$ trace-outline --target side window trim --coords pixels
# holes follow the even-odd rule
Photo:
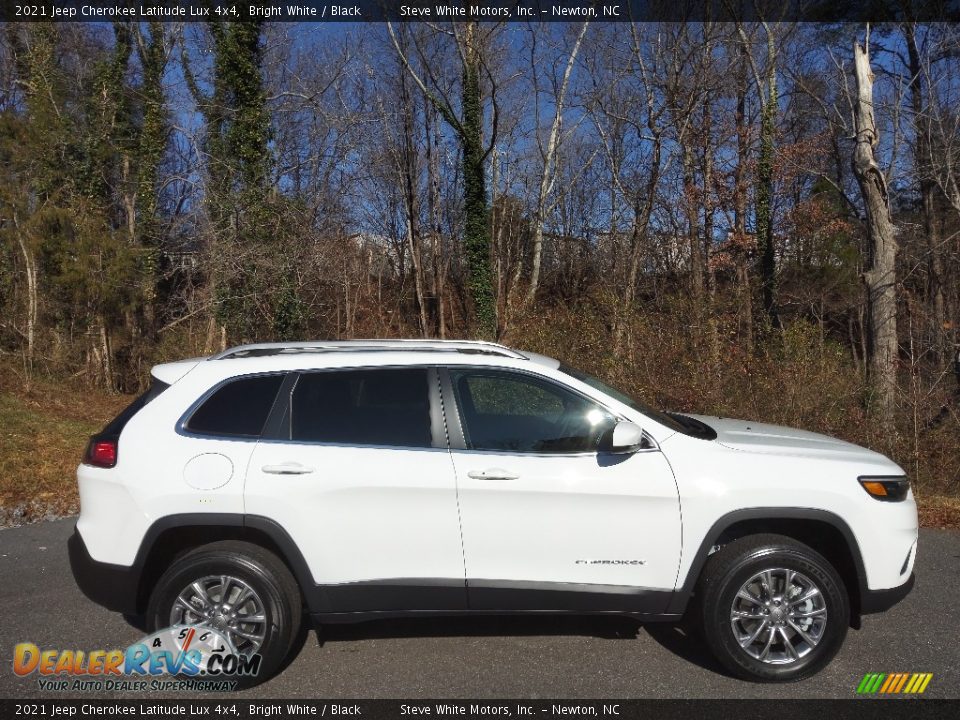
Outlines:
[[[180,417],[175,425],[175,432],[182,436],[192,438],[203,438],[244,442],[258,442],[266,432],[278,399],[291,374],[289,371],[268,371],[228,377],[215,384],[194,401]],[[238,381],[261,377],[280,376],[285,376],[272,406],[260,435],[239,435],[199,432],[192,430],[187,427],[190,420],[196,411],[219,390],[227,385]]]
[[[447,432],[450,450],[468,450],[460,417],[459,406],[453,388],[451,376],[448,367],[439,367],[438,372],[440,383],[443,410]]]
[[[438,367],[432,366],[427,368],[429,411],[431,422],[432,444],[433,449],[449,450],[449,432],[444,411]]]
[[[289,372],[282,383],[270,412],[261,435],[261,440],[270,440],[289,441],[291,437],[290,410],[292,395],[301,374],[297,372]]]
[[[260,440],[275,443],[291,443],[299,445],[366,448],[372,449],[433,450],[449,451],[448,437],[449,432],[443,407],[437,367],[422,365],[374,365],[370,366],[352,366],[304,369],[289,372],[279,391]],[[431,447],[420,447],[364,444],[293,439],[292,428],[292,399],[298,383],[304,375],[328,372],[394,370],[399,369],[422,369],[427,372],[429,412],[431,423]]]
[[[445,415],[451,449],[468,451],[476,453],[503,454],[544,457],[549,456],[568,457],[597,455],[599,451],[547,452],[499,450],[495,449],[471,449],[467,445],[460,414],[460,409],[453,386],[450,369],[469,371],[494,372],[529,377],[555,386],[580,397],[606,411],[617,421],[625,420],[624,416],[604,403],[574,388],[547,376],[521,369],[482,365],[454,365],[439,368]]]

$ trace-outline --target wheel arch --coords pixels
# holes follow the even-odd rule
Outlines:
[[[146,532],[134,563],[139,575],[136,597],[137,612],[143,612],[156,582],[171,562],[184,553],[197,547],[221,540],[242,540],[264,548],[278,557],[289,569],[299,585],[304,602],[309,606],[312,600],[312,591],[315,587],[311,573],[301,552],[284,528],[274,521],[261,516],[221,513],[192,513],[166,516],[155,521]]]
[[[808,545],[826,558],[839,573],[847,589],[851,607],[851,624],[859,628],[862,599],[866,589],[866,574],[859,545],[849,525],[839,516],[829,511],[810,508],[769,507],[743,509],[731,512],[716,520],[702,540],[684,579],[671,601],[668,612],[683,613],[694,592],[705,563],[713,548],[739,538],[761,533],[774,533],[786,536]]]

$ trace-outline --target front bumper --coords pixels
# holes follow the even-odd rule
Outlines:
[[[905,598],[911,591],[915,584],[915,576],[912,572],[907,581],[898,587],[880,590],[865,590],[862,594],[860,606],[861,614],[870,614],[883,612],[891,608]]]
[[[94,602],[110,610],[134,615],[140,611],[138,594],[140,573],[136,566],[125,566],[100,562],[92,559],[79,532],[76,529],[68,541],[68,552],[72,572],[78,586],[85,596]]]

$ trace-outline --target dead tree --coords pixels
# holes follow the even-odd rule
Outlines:
[[[876,408],[881,423],[889,430],[893,430],[897,380],[897,360],[896,273],[895,266],[897,247],[886,180],[877,163],[875,153],[879,138],[874,114],[873,93],[874,76],[871,70],[868,40],[864,44],[854,41],[854,70],[857,93],[854,104],[855,138],[853,169],[862,197],[865,211],[867,235],[867,267],[863,275],[868,300],[869,346],[870,358],[868,368],[876,399]]]

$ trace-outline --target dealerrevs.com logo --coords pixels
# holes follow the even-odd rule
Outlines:
[[[229,691],[236,689],[240,679],[257,676],[263,658],[258,654],[249,655],[238,652],[228,640],[216,630],[202,626],[173,626],[150,635],[122,650],[103,650],[43,649],[30,642],[18,643],[14,649],[13,671],[22,678],[36,675],[39,689],[53,691],[100,691],[193,690]]]

